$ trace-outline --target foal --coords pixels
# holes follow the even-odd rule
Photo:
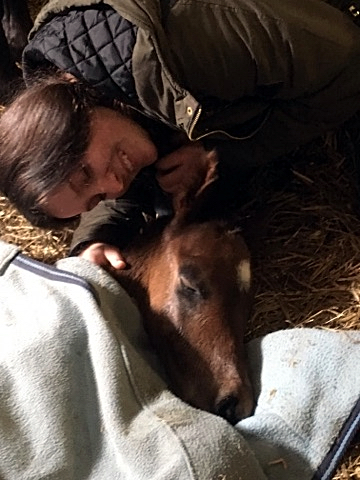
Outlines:
[[[124,251],[130,269],[120,272],[118,280],[135,299],[143,316],[145,327],[152,343],[167,373],[172,390],[181,398],[196,407],[218,414],[233,424],[252,413],[253,407],[252,391],[247,372],[243,337],[251,302],[250,287],[250,263],[249,252],[239,231],[233,224],[223,220],[205,220],[201,217],[206,210],[206,199],[211,186],[216,177],[216,156],[212,152],[207,155],[207,163],[201,178],[197,179],[188,191],[174,199],[174,217],[165,226],[157,221],[133,244]]]

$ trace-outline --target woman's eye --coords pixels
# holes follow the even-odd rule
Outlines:
[[[81,167],[81,171],[83,178],[84,183],[85,185],[89,185],[91,183],[92,179],[92,174],[91,170],[89,166],[85,164],[82,164]]]
[[[91,171],[90,167],[85,164],[81,164],[79,168],[73,173],[71,175],[69,179],[69,183],[75,191],[80,193],[83,189],[91,184],[93,180],[93,175]]]

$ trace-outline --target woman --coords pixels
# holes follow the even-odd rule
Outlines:
[[[154,164],[159,184],[165,192],[174,193],[195,173],[203,149],[216,147],[220,165],[230,164],[239,168],[239,183],[242,177],[242,171],[287,153],[350,118],[360,108],[360,31],[350,17],[355,5],[344,4],[345,13],[321,0],[223,0],[216,2],[168,0],[147,0],[139,4],[134,0],[113,0],[107,3],[85,0],[74,2],[55,0],[49,2],[38,17],[23,56],[23,68],[28,90],[14,101],[0,122],[1,189],[32,222],[47,224],[56,218],[67,218],[90,209],[82,235],[76,241],[84,251],[83,255],[105,266],[123,268],[125,264],[120,252],[107,244],[110,233],[120,220],[123,224],[125,241],[137,230],[158,195],[153,173],[143,172],[144,167]],[[124,194],[131,183],[127,197],[120,202],[114,199]],[[120,105],[120,112],[113,109],[115,104]]]

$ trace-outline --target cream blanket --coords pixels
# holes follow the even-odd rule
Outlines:
[[[336,332],[301,329],[281,331],[253,341],[247,346],[258,403],[254,416],[240,422],[234,427],[219,417],[190,407],[172,394],[160,376],[157,361],[148,346],[138,311],[126,292],[102,269],[80,258],[70,258],[60,261],[57,268],[44,265],[21,255],[16,248],[0,241],[0,480],[126,480],[305,480],[330,478],[344,451],[360,427],[360,332]]]

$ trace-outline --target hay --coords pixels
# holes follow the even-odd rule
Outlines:
[[[68,248],[72,234],[72,230],[68,228],[63,231],[53,231],[44,229],[36,228],[29,224],[8,201],[5,197],[0,197],[0,238],[4,241],[21,247],[22,252],[39,261],[52,264],[58,259],[66,257],[68,252]]]
[[[326,139],[297,152],[292,159],[280,161],[271,167],[266,167],[255,177],[251,192],[256,200],[243,214],[257,219],[260,209],[261,233],[265,224],[266,232],[254,239],[255,247],[253,253],[253,273],[256,286],[254,308],[247,335],[248,339],[283,328],[296,327],[309,327],[346,330],[360,328],[360,201],[355,163],[345,147],[343,153],[335,135],[328,135]],[[360,480],[360,445],[358,444],[347,453],[343,463],[332,480]],[[346,129],[338,135],[347,137]],[[283,177],[282,182],[277,176]]]
[[[291,158],[280,160],[271,166],[267,166],[259,170],[249,185],[249,192],[253,200],[243,208],[242,214],[247,220],[244,233],[248,242],[253,248],[253,275],[255,287],[254,308],[247,335],[248,339],[283,328],[298,327],[310,327],[332,329],[360,329],[360,203],[353,158],[354,147],[345,128],[337,135],[329,135],[324,139],[296,152]],[[20,246],[23,252],[36,259],[50,264],[67,255],[72,230],[68,229],[62,232],[33,228],[4,198],[0,196],[0,239]],[[332,480],[360,480],[360,446],[356,445],[348,455]],[[45,0],[30,2],[33,17]]]
[[[269,185],[278,165],[265,170],[262,175],[266,180],[261,189],[259,183],[254,196],[260,196],[262,206],[265,210],[266,234],[262,237],[261,247],[254,252],[254,275],[257,286],[254,312],[250,326],[250,336],[262,334],[281,328],[296,326],[341,329],[358,329],[360,325],[360,218],[358,214],[358,194],[353,163],[338,152],[332,144],[326,144],[309,146],[310,153],[302,150],[286,164],[286,179],[279,185]],[[259,208],[255,206],[255,216]]]

